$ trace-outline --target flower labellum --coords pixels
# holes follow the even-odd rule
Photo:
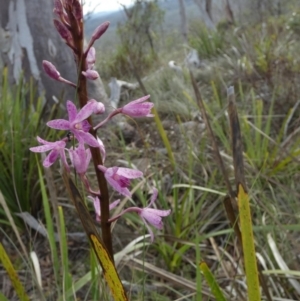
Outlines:
[[[133,169],[123,168],[119,167],[115,167],[107,168],[101,165],[98,165],[99,170],[103,172],[106,179],[113,188],[120,193],[125,196],[126,196],[130,197],[131,195],[130,190],[129,192],[128,188],[130,184],[130,179],[133,179],[138,178],[143,176],[143,174],[141,171]]]

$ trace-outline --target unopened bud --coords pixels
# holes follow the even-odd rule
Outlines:
[[[73,8],[73,13],[74,17],[78,20],[82,20],[83,16],[82,7],[80,2],[78,1],[73,1],[73,5],[72,10]]]
[[[42,65],[43,63],[43,68],[46,74],[51,78],[57,80],[59,80],[60,76],[60,74],[57,70],[55,66],[50,62],[45,60],[43,60]]]
[[[61,0],[55,0],[54,3],[54,7],[53,12],[59,16],[63,13],[63,6],[61,2]]]
[[[82,73],[87,79],[94,80],[100,77],[99,76],[99,75],[97,71],[88,69],[89,70],[83,71],[82,72]]]
[[[95,114],[103,114],[105,111],[105,107],[103,103],[102,102],[98,102],[94,99],[91,99],[87,102],[90,103],[90,102],[94,103],[93,112]]]
[[[105,22],[98,26],[94,31],[92,35],[92,40],[94,41],[98,39],[105,33],[108,28],[110,24],[110,22],[106,21],[108,22]]]
[[[54,25],[56,28],[56,29],[60,35],[65,41],[69,42],[73,39],[72,38],[71,34],[67,28],[63,23],[58,20],[55,19],[54,21],[53,19]]]

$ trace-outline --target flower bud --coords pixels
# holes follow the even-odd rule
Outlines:
[[[57,31],[63,39],[67,42],[68,42],[72,41],[72,37],[71,34],[67,28],[63,23],[58,20],[54,19],[53,21]]]
[[[108,22],[105,22],[98,26],[94,31],[92,35],[92,40],[94,41],[98,39],[105,33],[108,28],[110,24],[110,22],[106,21]]]
[[[94,99],[92,99],[88,101],[88,103],[92,103],[90,102],[94,103],[93,109],[93,113],[96,114],[103,114],[105,111],[105,107],[103,103],[102,102],[98,102]]]
[[[59,80],[60,76],[60,74],[57,70],[55,66],[50,62],[45,60],[43,60],[42,65],[43,63],[43,68],[46,74],[51,78],[57,80]]]
[[[87,79],[94,80],[100,77],[99,76],[99,75],[97,71],[91,70],[89,69],[85,71],[82,71],[82,73]]]

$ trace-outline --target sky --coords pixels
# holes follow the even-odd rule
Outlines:
[[[132,4],[133,2],[133,0],[85,0],[84,11],[85,14],[90,11],[100,12],[103,11],[113,11],[121,9],[120,3],[126,5],[126,6]]]

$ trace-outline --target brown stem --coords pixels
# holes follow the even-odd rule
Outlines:
[[[105,178],[103,173],[96,167],[99,165],[103,165],[100,148],[96,148],[90,147],[93,162],[98,183],[99,188],[101,193],[100,201],[101,215],[101,220],[102,236],[103,242],[113,262],[114,257],[113,256],[112,239],[110,227],[109,217],[109,196],[107,182]],[[70,13],[68,13],[71,25],[72,34],[76,51],[75,55],[77,60],[78,82],[77,91],[79,102],[81,108],[86,105],[88,100],[87,93],[87,86],[86,77],[82,75],[82,71],[86,71],[86,61],[84,53],[83,23],[75,19],[70,8]],[[89,132],[97,139],[95,131],[92,126]],[[88,121],[91,125],[93,125],[91,116],[90,118],[89,116]]]

